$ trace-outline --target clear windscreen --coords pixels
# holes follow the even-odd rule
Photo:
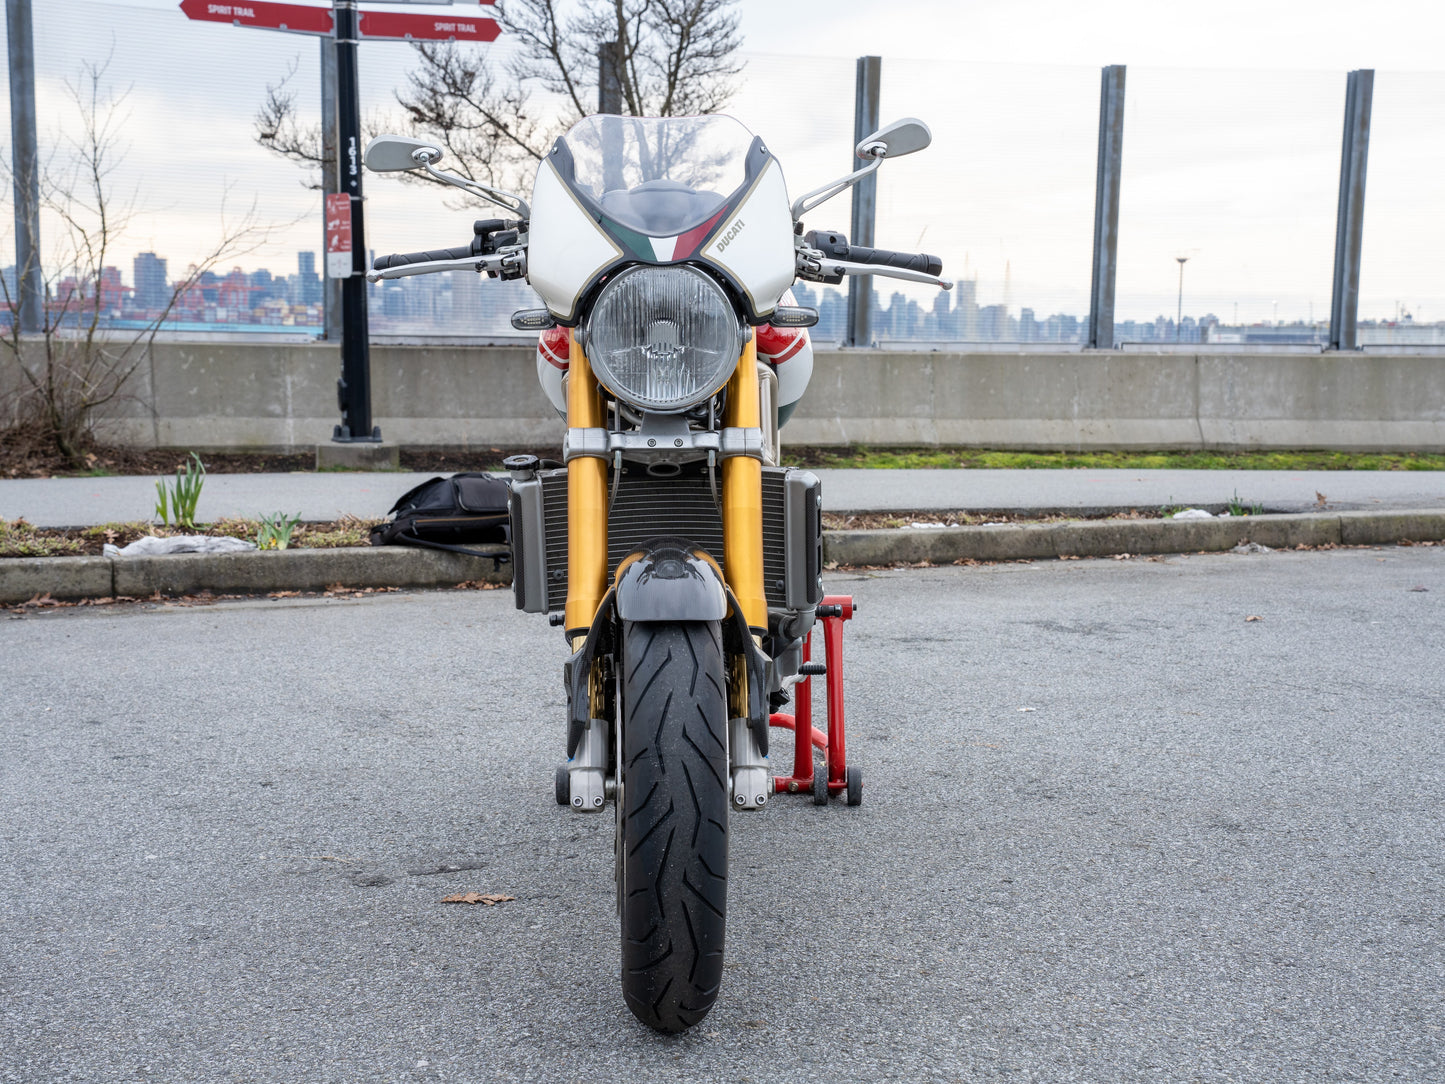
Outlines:
[[[755,137],[740,122],[725,116],[671,118],[644,118],[598,115],[578,121],[562,138],[573,158],[575,189],[595,200],[610,219],[650,236],[673,236],[706,222],[746,180],[746,157]]]

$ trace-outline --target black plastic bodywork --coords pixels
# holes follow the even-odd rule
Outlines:
[[[721,621],[727,609],[726,586],[712,563],[697,555],[697,551],[684,539],[658,539],[630,555],[617,578],[615,590],[618,618],[630,622]]]

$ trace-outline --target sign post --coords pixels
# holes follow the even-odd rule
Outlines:
[[[362,166],[358,74],[357,68],[358,16],[354,0],[335,0],[339,176],[342,195],[337,204],[349,204],[346,241],[351,248],[351,268],[342,282],[342,374],[337,387],[342,422],[333,429],[333,442],[381,441],[380,429],[372,424],[370,398],[369,333],[366,299],[366,256],[361,177]]]
[[[335,173],[340,191],[325,196],[326,267],[328,276],[341,281],[342,374],[337,386],[341,422],[334,428],[332,440],[340,443],[379,442],[382,436],[371,415],[368,317],[366,299],[366,252],[361,176],[362,156],[358,74],[356,46],[362,38],[385,40],[456,40],[492,42],[501,30],[493,18],[358,9],[356,0],[334,0],[331,8],[272,0],[181,0],[180,9],[191,20],[227,23],[240,26],[335,37],[337,140]]]

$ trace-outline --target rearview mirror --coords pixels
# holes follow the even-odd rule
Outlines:
[[[435,145],[400,135],[384,134],[371,139],[364,152],[364,162],[367,168],[374,172],[394,172],[419,168],[426,164],[435,164],[442,156],[442,150]]]
[[[860,141],[856,148],[857,156],[862,159],[883,158],[895,158],[925,149],[931,142],[931,133],[926,123],[914,118],[903,118],[882,128]]]

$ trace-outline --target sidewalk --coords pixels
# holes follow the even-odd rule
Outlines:
[[[1219,511],[1236,495],[1247,506],[1262,504],[1266,512],[1284,512],[1413,509],[1445,509],[1445,471],[1315,471],[1311,472],[1172,470],[849,470],[817,470],[823,480],[824,508],[833,512],[956,510],[991,512],[1072,512],[1083,514],[1133,508],[1148,512],[1166,506],[1194,506]],[[296,473],[282,474],[208,474],[197,512],[202,520],[299,512],[305,521],[329,521],[345,515],[380,519],[402,493],[433,475],[422,473]],[[0,480],[0,519],[21,518],[39,527],[75,527],[152,518],[156,498],[155,477],[122,477]]]
[[[1190,505],[1218,513],[1232,497],[1275,514],[1179,520],[1157,518],[1069,520],[915,529],[826,531],[825,560],[844,565],[881,565],[1222,551],[1248,543],[1280,550],[1303,546],[1372,545],[1445,541],[1445,472],[1254,472],[1078,470],[822,470],[825,507],[833,511],[887,511],[968,510],[976,513],[1061,512],[1085,513],[1134,508],[1148,514],[1166,506]],[[387,546],[121,558],[91,557],[8,558],[0,561],[0,604],[215,593],[257,594],[330,588],[430,588],[510,582],[511,567],[483,558],[405,547]],[[302,473],[208,476],[197,511],[202,520],[283,512],[322,522],[343,515],[382,518],[399,495],[430,475],[413,473]],[[46,527],[78,527],[108,522],[146,520],[153,515],[156,479],[144,476],[39,480],[0,480],[0,517]]]

